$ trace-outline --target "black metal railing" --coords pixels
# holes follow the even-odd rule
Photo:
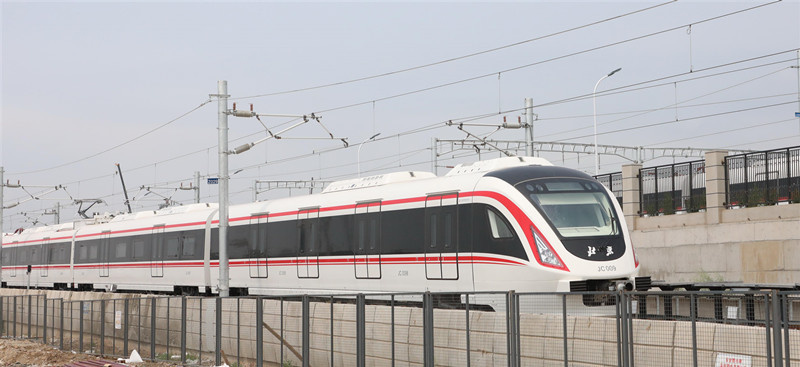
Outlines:
[[[623,203],[622,198],[623,189],[622,178],[622,172],[616,172],[614,173],[604,174],[595,176],[593,177],[597,180],[610,190],[614,195],[621,207]]]
[[[800,146],[787,148],[729,156],[725,158],[726,176],[726,204],[727,208],[736,207],[749,207],[787,203],[800,203]]]
[[[684,212],[697,212],[706,209],[705,160],[699,160],[677,164],[673,164],[641,169],[639,174],[640,184],[640,215],[663,215]]]

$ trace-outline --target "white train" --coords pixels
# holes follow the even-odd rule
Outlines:
[[[542,292],[608,290],[623,286],[632,287],[638,267],[622,211],[610,192],[590,176],[575,170],[554,166],[542,158],[508,157],[460,165],[441,178],[426,172],[400,172],[335,182],[318,194],[231,206],[228,246],[231,294],[310,294],[396,292],[469,292],[492,291]],[[166,292],[182,294],[215,293],[219,275],[217,204],[197,204],[114,216],[97,216],[90,220],[29,229],[2,236],[2,286],[89,290]]]

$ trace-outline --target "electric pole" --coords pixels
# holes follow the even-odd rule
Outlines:
[[[218,289],[220,297],[229,297],[229,274],[227,246],[228,219],[228,186],[229,182],[228,161],[228,122],[227,105],[229,96],[227,93],[227,81],[221,79],[218,83],[218,93],[211,97],[217,97],[218,101],[218,125],[219,167],[219,232],[219,280]]]
[[[532,98],[525,98],[526,116],[525,134],[526,146],[526,156],[533,157],[533,139],[534,135],[533,126],[533,105]]]

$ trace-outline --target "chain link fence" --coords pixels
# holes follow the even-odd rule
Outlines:
[[[227,364],[231,366],[525,366],[783,366],[800,365],[800,292],[685,292],[648,291],[638,292],[539,293],[481,293],[463,294],[421,293],[218,298],[198,297],[145,297],[106,299],[110,295],[92,293],[83,300],[67,300],[36,294],[0,297],[0,325],[3,337],[33,339],[61,349],[112,357],[127,357],[135,349],[144,359],[202,366]]]

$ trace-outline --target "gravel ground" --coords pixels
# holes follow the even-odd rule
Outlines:
[[[70,363],[82,361],[100,359],[100,357],[67,351],[62,351],[50,346],[26,340],[10,339],[0,339],[0,367],[31,367],[62,366]],[[154,362],[146,362],[132,365],[143,367],[174,367],[175,365],[164,362],[152,363]],[[105,360],[112,360],[110,357]]]

